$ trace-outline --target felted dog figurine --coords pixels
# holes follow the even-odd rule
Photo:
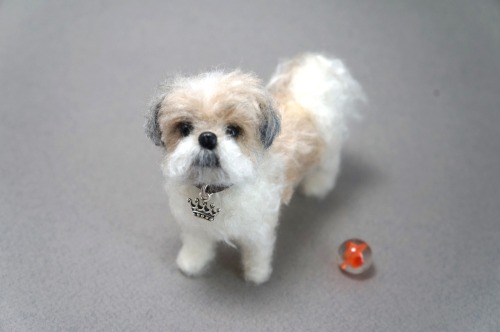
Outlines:
[[[363,98],[362,90],[339,59],[330,59],[318,54],[305,54],[281,63],[266,88],[255,75],[238,70],[230,72],[214,71],[191,77],[178,77],[160,86],[150,108],[146,125],[146,133],[156,145],[164,147],[165,153],[162,169],[165,177],[171,212],[180,226],[183,245],[177,257],[177,265],[184,274],[192,276],[201,274],[215,256],[217,242],[223,241],[241,248],[245,279],[258,284],[268,281],[272,270],[272,259],[280,208],[284,204],[288,204],[298,185],[306,195],[324,197],[334,186],[339,169],[341,148],[346,132],[345,118],[353,113],[353,102]]]

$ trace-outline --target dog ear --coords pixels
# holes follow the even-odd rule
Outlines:
[[[147,135],[152,141],[156,146],[165,146],[161,138],[161,131],[158,120],[159,112],[161,108],[163,100],[165,96],[165,93],[158,93],[154,98],[150,105],[148,112],[146,116],[145,131]]]
[[[266,149],[272,145],[273,141],[280,131],[281,127],[281,121],[280,116],[274,105],[274,103],[271,97],[267,96],[263,102],[262,100],[259,104],[263,117],[259,128],[260,134],[260,138],[262,143]]]

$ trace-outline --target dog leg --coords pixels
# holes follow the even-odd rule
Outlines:
[[[210,238],[189,233],[184,233],[182,237],[183,243],[182,247],[177,257],[176,263],[180,270],[185,274],[189,276],[195,276],[200,275],[214,258],[215,256],[216,242],[211,239]]]
[[[240,242],[242,253],[242,260],[244,271],[245,279],[256,284],[261,284],[269,280],[272,270],[272,256],[276,237],[273,230],[259,239],[245,239]]]
[[[308,196],[312,196],[320,198],[324,198],[335,186],[340,167],[340,152],[330,152],[322,163],[308,173],[303,180],[301,187],[303,193]]]

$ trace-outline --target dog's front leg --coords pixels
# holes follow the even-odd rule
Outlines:
[[[178,267],[183,273],[189,276],[196,276],[201,274],[213,259],[215,256],[216,242],[212,239],[206,236],[189,232],[184,232],[182,235],[182,240],[183,244],[176,261]]]
[[[256,284],[261,284],[269,280],[272,270],[272,259],[275,241],[276,237],[274,228],[262,232],[258,238],[245,238],[240,241],[245,279]]]

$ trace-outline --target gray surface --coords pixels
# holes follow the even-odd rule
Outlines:
[[[117,1],[102,2],[0,1],[0,331],[187,331],[191,330],[274,331],[500,331],[500,5],[498,1],[357,1],[293,2],[243,1],[170,4],[166,1],[147,2]],[[143,112],[157,82],[170,72],[195,72],[217,65],[250,69],[268,78],[278,58],[309,50],[330,52],[344,58],[369,95],[364,121],[353,124],[337,190],[322,203],[297,196],[283,213],[272,280],[261,288],[248,285],[241,280],[237,253],[224,247],[215,266],[206,277],[192,280],[182,276],[173,264],[180,242],[166,203],[159,166],[161,152],[148,141],[142,131]],[[340,273],[333,262],[337,245],[352,235],[366,239],[373,247],[376,270],[368,279],[351,279]]]

